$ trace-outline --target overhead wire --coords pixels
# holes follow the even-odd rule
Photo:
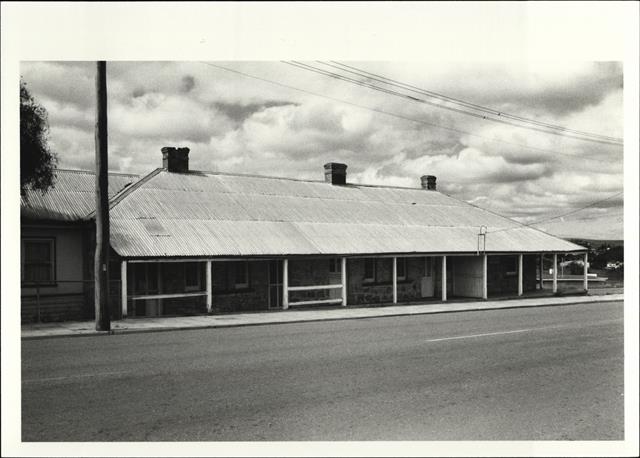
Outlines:
[[[208,62],[200,61],[200,63],[225,71],[261,81],[278,86],[337,102],[378,113],[430,126],[484,139],[489,141],[513,145],[521,148],[556,154],[573,157],[574,158],[578,157],[584,160],[591,160],[601,162],[609,162],[606,160],[591,158],[587,158],[560,152],[519,144],[498,139],[494,139],[458,129],[440,125],[421,120],[416,119],[374,108],[361,105],[326,95],[321,94],[264,78],[226,67]],[[525,224],[523,223],[516,227],[501,229],[494,231],[488,231],[487,234],[517,229],[524,227],[528,227],[564,217],[573,214],[601,203],[623,194],[623,192],[618,192],[603,199],[592,202],[580,208],[559,215]]]
[[[512,114],[459,99],[421,88],[390,78],[339,62],[335,61],[324,62],[322,61],[316,61],[320,64],[365,78],[368,78],[385,84],[402,88],[409,91],[425,95],[440,100],[475,110],[492,114],[498,116],[512,119],[522,123],[531,124],[564,132],[568,132],[584,136],[602,140],[607,140],[618,143],[623,144],[623,139],[615,137],[572,129],[562,126]]]
[[[514,227],[500,229],[493,231],[487,231],[486,234],[502,232],[511,230],[520,229],[524,227],[529,227],[541,224],[550,221],[574,214],[596,205],[612,199],[623,194],[623,191],[621,191],[608,196],[605,198],[591,202],[588,204],[577,209],[572,210],[559,215],[558,215],[529,223],[519,223],[522,225]]]
[[[483,139],[491,142],[504,144],[528,150],[574,158],[579,158],[582,160],[604,163],[610,162],[608,159],[586,157],[522,144],[496,138],[492,138],[463,130],[409,117],[388,111],[362,105],[341,99],[292,86],[284,83],[274,81],[234,69],[204,61],[199,63],[221,70],[250,78],[288,89],[322,98],[369,111],[404,120],[458,133],[460,134]]]
[[[505,119],[498,119],[486,114],[474,113],[467,110],[441,104],[426,100],[406,94],[349,77],[321,69],[312,65],[296,61],[281,61],[284,63],[301,69],[319,74],[384,93],[416,102],[444,109],[480,119],[487,120],[511,126],[564,137],[578,140],[618,146],[622,146],[619,142],[605,139],[590,138],[573,135],[569,135],[562,132],[555,132],[532,126],[526,126],[509,121]]]

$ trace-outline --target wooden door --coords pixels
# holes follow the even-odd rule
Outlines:
[[[433,297],[435,292],[434,283],[434,271],[435,257],[424,257],[424,275],[421,279],[421,297]]]

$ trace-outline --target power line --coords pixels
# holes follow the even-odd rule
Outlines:
[[[473,109],[478,111],[485,112],[505,118],[509,118],[522,123],[531,124],[564,132],[568,132],[600,140],[605,140],[622,144],[624,139],[588,132],[571,129],[566,127],[532,119],[510,114],[502,111],[486,107],[423,89],[404,83],[351,66],[339,62],[331,61],[332,63],[318,61],[320,64],[351,73],[365,78],[372,79],[393,86],[400,87],[409,91],[418,93],[447,102]],[[492,118],[485,119],[496,120]],[[517,126],[522,127],[526,128],[526,126]]]
[[[618,211],[609,213],[598,214],[594,214],[587,216],[579,217],[579,220],[589,220],[601,218],[606,217],[610,217],[622,215],[624,214],[624,210],[620,210],[622,211]],[[544,222],[549,222],[547,221],[538,221],[530,224],[534,225],[541,224]],[[558,218],[562,218],[567,215],[562,215]],[[556,217],[553,218],[556,219]]]
[[[515,120],[524,123],[533,124],[538,126],[556,130],[563,132],[569,132],[602,140],[609,140],[614,142],[623,143],[623,139],[610,136],[572,129],[562,126],[507,113],[503,111],[483,106],[445,95],[432,91],[420,88],[374,73],[352,66],[335,61],[326,62],[318,61],[320,64],[363,77],[371,79],[393,86],[400,87],[409,91],[419,93],[427,96],[472,109]]]
[[[567,134],[562,132],[552,131],[536,127],[519,124],[503,119],[498,119],[486,114],[475,113],[465,110],[429,101],[396,91],[379,86],[315,67],[311,65],[295,61],[283,61],[283,63],[308,71],[326,76],[346,82],[398,97],[444,109],[466,115],[503,124],[535,131],[584,141],[621,146],[617,141],[602,139],[583,137]]]
[[[574,214],[603,202],[607,201],[616,197],[623,194],[623,191],[620,191],[600,200],[594,201],[584,206],[559,215],[540,220],[525,224],[521,223],[521,226],[501,229],[494,231],[488,231],[487,234],[492,233],[502,232],[511,230],[520,229],[524,227],[528,227],[544,223],[553,220],[557,219],[562,218],[569,215]]]
[[[605,163],[611,162],[606,159],[584,157],[573,154],[564,153],[552,150],[525,145],[495,138],[492,138],[455,128],[444,126],[429,122],[374,108],[347,101],[326,95],[288,85],[283,83],[277,82],[264,78],[233,69],[208,62],[200,61],[201,64],[207,65],[217,69],[265,82],[274,85],[330,100],[362,109],[389,116],[457,133],[483,139],[492,142],[505,144],[528,150],[576,158],[583,160]]]

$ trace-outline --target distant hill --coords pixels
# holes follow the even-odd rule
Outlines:
[[[566,239],[608,240],[624,240],[624,226],[622,213],[616,215],[605,215],[598,217],[591,215],[586,217],[574,216],[541,223],[532,226],[550,234]]]

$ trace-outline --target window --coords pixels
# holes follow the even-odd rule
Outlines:
[[[340,273],[341,271],[341,260],[338,258],[331,258],[329,261],[329,272],[332,273]]]
[[[248,288],[249,284],[249,265],[247,261],[243,261],[239,262],[234,262],[232,269],[234,274],[234,285],[236,289]]]
[[[200,274],[200,263],[194,262],[190,262],[184,264],[185,270],[185,291],[198,291],[201,289]]]
[[[375,281],[375,259],[371,258],[365,258],[364,273],[364,277],[363,281],[371,283]]]
[[[514,276],[517,274],[518,264],[518,257],[516,256],[507,256],[505,260],[505,275],[508,276]]]
[[[406,265],[406,258],[397,258],[396,264],[397,272],[397,280],[402,281],[402,280],[406,280],[406,274],[407,270]]]
[[[158,273],[159,263],[133,263],[128,271],[128,275],[130,275],[130,287],[133,294],[154,294],[158,293]],[[165,273],[165,278],[163,285],[165,291],[178,292],[180,286],[172,284],[178,279],[179,272],[176,274],[170,271]],[[167,266],[168,269],[174,266]]]
[[[427,277],[431,277],[432,275],[432,259],[434,258],[426,257],[425,258],[425,276]]]
[[[377,260],[376,265],[376,283],[391,283],[393,278],[393,258],[388,257],[386,258],[382,258]]]
[[[22,239],[22,281],[25,283],[55,283],[55,239]]]

